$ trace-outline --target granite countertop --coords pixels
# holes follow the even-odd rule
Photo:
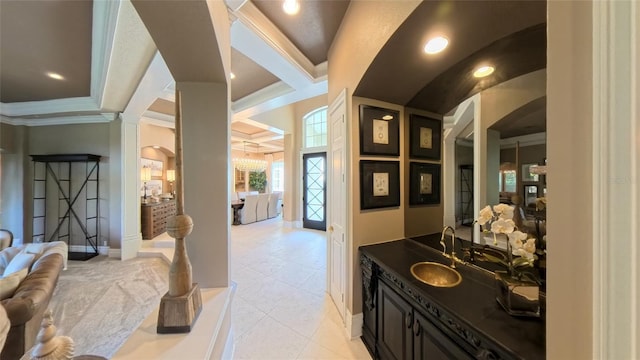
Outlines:
[[[394,275],[409,287],[439,306],[445,311],[475,329],[486,337],[501,345],[516,356],[526,359],[545,359],[545,324],[541,318],[525,318],[511,316],[504,311],[495,298],[493,278],[490,273],[460,264],[455,265],[462,276],[462,281],[458,286],[451,288],[438,288],[423,283],[413,277],[409,269],[415,262],[432,261],[449,265],[450,261],[437,251],[411,239],[407,239],[360,247],[360,250],[386,271]],[[436,237],[439,242],[440,234],[435,234],[428,237]]]

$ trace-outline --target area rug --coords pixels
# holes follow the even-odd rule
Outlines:
[[[54,317],[54,322],[58,329],[58,335],[70,336],[75,341],[75,355],[98,355],[110,359],[124,343],[129,336],[154,309],[159,306],[160,298],[168,291],[168,265],[160,258],[138,258],[122,261],[104,256],[99,256],[87,261],[69,261],[68,268],[61,273],[57,286],[50,304]]]

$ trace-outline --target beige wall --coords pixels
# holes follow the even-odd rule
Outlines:
[[[549,239],[547,245],[547,358],[552,359],[590,359],[595,356],[592,352],[593,338],[593,292],[592,257],[605,254],[593,254],[593,229],[589,223],[593,215],[592,150],[592,77],[592,2],[580,2],[549,1],[548,6],[547,115],[548,189],[547,232]]]
[[[251,117],[251,119],[262,123],[279,129],[287,133],[294,133],[296,128],[295,123],[295,114],[294,105],[288,105],[260,114]]]
[[[404,158],[406,150],[403,146],[400,146],[400,157],[392,157],[360,156],[360,133],[358,124],[350,128],[350,150],[352,155],[350,160],[352,172],[351,180],[347,191],[351,192],[353,200],[351,210],[353,247],[351,253],[353,267],[351,271],[353,275],[352,303],[347,305],[353,315],[362,312],[361,278],[358,247],[366,245],[400,239],[404,238],[405,230],[404,226],[405,208],[407,204],[404,185],[400,187],[400,195],[401,203],[399,207],[395,207],[367,210],[360,210],[360,180],[359,161],[362,159],[375,160],[396,161],[400,162],[400,184],[404,184],[406,175],[405,169],[409,164],[400,160]],[[404,107],[376,100],[352,97],[351,119],[359,119],[359,105],[365,104],[399,111],[400,119],[405,119]],[[400,145],[405,142],[404,122],[401,120],[399,129]]]
[[[353,267],[347,270],[347,276],[352,278],[346,296],[346,305],[351,314],[361,313],[361,280],[357,250],[359,245],[402,238],[404,234],[404,210],[400,208],[390,211],[371,212],[359,216],[359,164],[358,107],[359,103],[353,103],[352,95],[366,70],[382,47],[393,33],[418,5],[421,1],[356,1],[351,2],[328,54],[328,77],[329,81],[328,98],[329,103],[336,99],[342,90],[346,88],[347,108],[347,130],[351,135],[352,142],[347,145],[347,155],[349,183],[347,191],[353,195],[353,212],[347,220],[349,230],[347,236],[351,245],[347,251]],[[368,238],[361,231],[372,219],[380,219],[393,226],[382,226],[379,222],[375,224],[375,228],[384,228],[372,238]],[[402,110],[398,105],[389,105],[390,108]],[[391,215],[391,217],[379,216],[380,213]],[[401,184],[405,176],[401,170]],[[388,104],[374,101],[372,105],[376,103],[387,105]],[[353,215],[358,211],[358,219]]]
[[[107,241],[111,247],[119,247],[120,239],[111,237],[110,230],[110,215],[109,208],[111,199],[110,168],[110,123],[105,123],[92,124],[62,125],[29,127],[27,132],[29,147],[28,153],[41,155],[54,154],[93,154],[102,156],[100,163],[100,229],[101,235],[98,245],[104,245]],[[33,205],[31,200],[25,202],[25,222],[30,222],[33,212]],[[84,181],[84,169],[80,170],[75,169],[72,178]],[[33,166],[27,166],[26,179],[29,184],[33,181]],[[31,241],[32,229],[29,223],[25,232],[25,241]],[[48,214],[57,213],[57,205],[50,202],[47,209]],[[84,239],[78,240],[74,237],[71,245],[84,245]],[[32,198],[31,187],[26,187],[25,191],[28,199]],[[50,215],[47,219],[53,227],[58,222],[52,220]],[[74,181],[71,186],[75,189],[81,186]],[[81,208],[84,204],[77,203]],[[52,231],[49,226],[47,233]]]
[[[31,201],[30,194],[32,185],[25,172],[28,167],[32,166],[30,161],[27,136],[28,128],[24,126],[15,126],[2,123],[0,127],[0,147],[4,150],[0,154],[1,169],[0,174],[0,226],[13,232],[14,238],[24,240],[27,235],[27,231],[31,232],[31,224],[27,219],[26,211]]]
[[[150,146],[159,146],[165,150],[168,156],[173,156],[175,153],[175,133],[174,129],[152,125],[144,123],[140,123],[140,148],[144,148]]]
[[[410,173],[410,137],[410,114],[416,114],[425,116],[442,121],[442,115],[440,115],[415,109],[406,108],[404,119],[404,143],[402,143],[404,148],[404,156],[402,157],[404,164],[404,177],[405,175],[404,187],[406,190],[403,199],[405,205],[404,222],[404,237],[410,237],[440,232],[443,227],[444,205],[444,189],[442,181],[444,178],[444,170],[441,165],[440,205],[434,205],[413,206],[409,205]],[[442,164],[442,155],[445,149],[441,147],[441,159],[434,161],[428,161],[420,159],[414,160],[417,162],[425,162]]]

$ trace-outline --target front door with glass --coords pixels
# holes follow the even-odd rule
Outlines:
[[[326,152],[322,153],[303,154],[303,227],[318,230],[326,230]]]

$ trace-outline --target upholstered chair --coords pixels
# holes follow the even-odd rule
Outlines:
[[[270,194],[260,194],[256,196],[258,196],[257,213],[257,221],[265,220],[268,218],[268,214],[269,198]]]
[[[281,199],[282,192],[278,191],[274,192],[272,192],[269,197],[268,216],[268,218],[272,218],[277,217],[280,213],[280,207],[278,206],[280,202],[279,200]]]
[[[240,214],[240,220],[241,224],[246,224],[256,222],[257,220],[256,214],[258,201],[258,195],[246,195],[243,207],[239,210]]]
[[[0,250],[2,250],[8,247],[12,246],[13,240],[13,235],[11,231],[4,229],[0,229]]]

